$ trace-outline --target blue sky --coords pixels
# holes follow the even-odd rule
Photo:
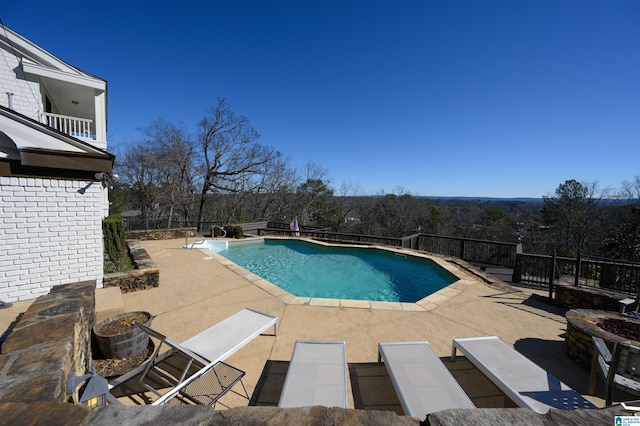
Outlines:
[[[574,179],[616,189],[640,173],[640,2],[635,0],[437,1],[189,1],[174,3],[135,1],[86,2],[73,0],[57,4],[24,0],[5,4],[0,11],[1,22],[67,62],[108,81],[109,146],[120,146],[140,138],[139,130],[160,117],[195,131],[198,120],[223,96],[261,134],[260,143],[276,147],[298,168],[310,162],[325,166],[334,189],[345,183],[359,186],[362,195],[403,189],[417,196],[539,197],[552,193],[565,180]]]

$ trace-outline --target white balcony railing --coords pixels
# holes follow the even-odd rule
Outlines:
[[[50,113],[42,113],[42,122],[52,128],[72,136],[85,139],[96,140],[96,136],[95,132],[92,128],[93,120],[56,114]]]

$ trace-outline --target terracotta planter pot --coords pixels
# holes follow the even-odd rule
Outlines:
[[[101,353],[105,358],[129,358],[138,354],[147,348],[149,341],[149,335],[136,326],[132,324],[134,319],[148,327],[151,325],[152,315],[148,312],[129,312],[110,317],[98,323],[92,328]]]

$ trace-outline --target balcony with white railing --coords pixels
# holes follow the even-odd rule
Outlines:
[[[48,126],[74,137],[87,141],[96,141],[96,133],[93,124],[94,120],[50,113],[42,113],[42,122]]]

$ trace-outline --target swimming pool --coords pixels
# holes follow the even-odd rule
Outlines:
[[[373,248],[326,246],[298,240],[265,239],[259,241],[230,244],[228,250],[219,251],[220,255],[296,296],[303,297],[325,298],[414,303],[458,280],[456,276],[445,270],[430,259],[420,258]]]

